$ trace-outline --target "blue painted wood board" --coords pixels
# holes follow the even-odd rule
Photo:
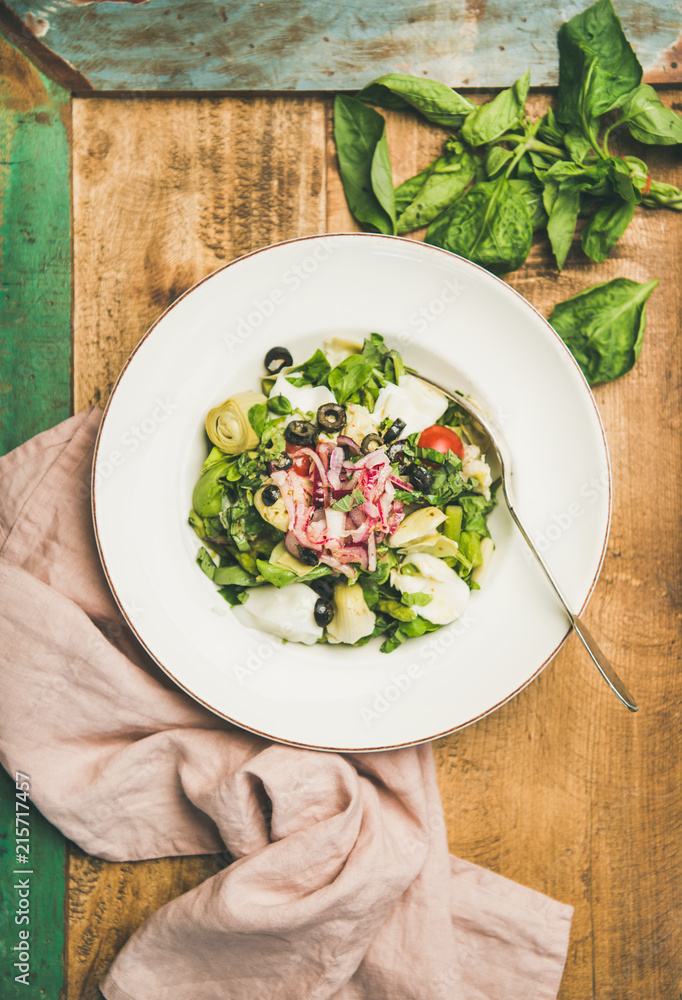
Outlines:
[[[76,69],[83,87],[102,91],[323,90],[354,90],[382,73],[399,72],[430,76],[454,87],[506,87],[532,65],[534,86],[556,84],[558,63],[556,34],[560,24],[588,5],[588,0],[568,0],[560,7],[542,0],[417,0],[333,2],[322,0],[124,0],[5,0],[5,5],[24,22],[23,34]],[[616,0],[615,6],[651,83],[682,81],[682,6],[675,0]]]

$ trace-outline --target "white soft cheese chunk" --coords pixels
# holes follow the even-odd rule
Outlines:
[[[427,605],[413,605],[414,610],[422,617],[435,624],[446,624],[460,617],[466,609],[470,595],[469,586],[443,560],[426,553],[409,553],[404,561],[417,567],[419,572],[416,576],[404,575],[395,570],[391,571],[391,584],[402,593],[421,593],[428,594],[433,598]]]
[[[303,412],[316,412],[321,405],[331,402],[335,402],[335,398],[331,390],[324,386],[314,386],[308,385],[299,387],[292,385],[283,375],[279,375],[275,381],[270,393],[270,398],[281,395],[288,399],[293,409]]]
[[[443,394],[410,375],[406,374],[400,377],[398,386],[389,383],[379,392],[373,415],[375,421],[379,423],[387,417],[393,420],[399,418],[405,421],[406,427],[401,436],[405,437],[413,433],[417,433],[432,425],[447,410],[447,399]]]
[[[247,627],[258,629],[290,641],[311,644],[315,643],[323,634],[323,629],[315,623],[313,614],[317,596],[315,592],[304,584],[294,583],[282,588],[266,585],[252,589],[244,604],[233,607],[233,612],[240,622]]]

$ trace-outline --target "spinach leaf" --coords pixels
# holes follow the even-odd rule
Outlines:
[[[430,121],[448,127],[459,126],[473,106],[468,100],[444,84],[420,77],[396,73],[382,76],[371,82],[358,93],[358,99],[390,110],[406,110],[414,108]]]
[[[621,107],[622,116],[612,128],[625,123],[634,138],[643,143],[648,144],[672,145],[682,143],[682,116],[675,111],[664,106],[654,89],[647,85],[640,85],[627,96]]]
[[[470,146],[480,146],[497,140],[523,118],[530,81],[530,69],[512,87],[499,93],[493,100],[477,107],[469,113],[461,129],[461,135]]]
[[[340,94],[335,97],[334,112],[334,133],[342,182],[350,210],[361,223],[384,234],[395,234],[395,204],[390,159],[385,131],[385,120],[381,115],[357,99]]]
[[[424,606],[431,602],[433,598],[433,595],[424,593],[403,593],[401,599],[402,603],[408,607],[417,606]]]
[[[512,188],[521,196],[525,203],[530,217],[533,230],[545,227],[548,221],[548,217],[543,204],[543,189],[541,184],[534,180],[516,178],[509,181]]]
[[[260,574],[268,582],[279,588],[298,582],[305,583],[330,574],[331,568],[321,563],[311,569],[310,572],[300,576],[293,572],[282,567],[276,566],[265,560],[257,559],[257,567]]]
[[[641,83],[642,68],[622,29],[619,19],[610,0],[598,0],[594,4],[577,14],[561,26],[558,37],[560,59],[557,118],[561,123],[579,125],[589,139],[594,119],[621,104],[624,97]]]
[[[216,585],[227,586],[253,586],[256,582],[255,578],[244,570],[241,566],[235,565],[221,566],[216,568],[213,577],[213,581]]]
[[[474,160],[470,153],[466,151],[461,143],[451,142],[447,151],[432,164],[429,174],[413,199],[397,219],[397,233],[401,234],[428,224],[432,221],[460,196],[474,176]]]
[[[305,385],[316,385],[323,384],[326,380],[331,370],[331,365],[322,351],[318,348],[311,358],[291,370],[286,375],[286,381],[295,386],[299,387]]]
[[[364,340],[361,355],[373,369],[377,370],[385,380],[398,384],[400,378],[406,371],[400,355],[398,351],[387,348],[381,335],[373,332],[369,338]],[[381,387],[375,370],[372,379],[368,380],[363,389],[368,386],[372,389],[371,394],[374,402]],[[369,408],[373,413],[373,405]]]
[[[496,181],[479,182],[455,202],[454,206],[430,226],[425,237],[426,242],[457,253],[495,273],[503,273],[519,267],[526,260],[532,241],[532,223],[524,200],[504,177]]]
[[[618,278],[596,285],[556,305],[549,320],[569,348],[590,384],[612,381],[632,369],[640,353],[646,324],[646,301],[659,281],[655,280],[644,284],[624,278]]]
[[[345,403],[352,394],[372,377],[374,366],[361,354],[353,354],[346,358],[331,370],[328,379],[329,386],[335,394],[337,401],[341,404]]]
[[[626,202],[619,198],[613,198],[602,202],[590,219],[583,230],[581,237],[582,247],[586,255],[595,261],[600,263],[604,261],[613,247],[623,234],[634,216],[635,206],[633,202]]]

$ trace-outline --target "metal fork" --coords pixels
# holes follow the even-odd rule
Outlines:
[[[582,620],[573,613],[566,598],[549,568],[536,548],[517,513],[510,485],[511,462],[509,450],[503,435],[492,419],[478,405],[459,393],[448,390],[438,383],[411,370],[413,376],[436,389],[474,417],[490,441],[499,463],[502,488],[505,500],[512,518],[550,583],[556,595],[563,606],[573,629],[586,649],[597,668],[611,689],[626,707],[633,712],[638,711],[639,706],[602,651]]]

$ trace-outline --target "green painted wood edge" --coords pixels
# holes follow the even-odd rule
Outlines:
[[[70,414],[71,317],[69,95],[33,67],[14,47],[0,37],[0,454]],[[29,802],[31,876],[12,874],[24,865],[16,862],[16,783],[0,767],[0,997],[4,1000],[57,1000],[64,995],[64,915],[66,840]],[[22,972],[14,967],[20,929],[29,929],[29,985],[14,980]],[[16,913],[20,899],[18,882],[30,878],[29,924],[16,924]]]
[[[64,917],[66,840],[38,811],[32,804],[16,799],[16,782],[0,767],[0,995],[3,1000],[59,1000],[64,991]],[[22,840],[17,846],[17,833],[23,834],[27,828],[15,825],[24,821],[28,805],[28,864],[17,861],[17,847],[23,847]],[[28,963],[21,962],[26,941],[20,935],[20,931],[28,931]],[[26,972],[28,965],[28,979],[26,983],[18,979]]]
[[[71,289],[70,159],[68,126],[70,97],[64,90],[39,72],[6,40],[0,65],[0,453],[4,453],[30,437],[70,415]]]

